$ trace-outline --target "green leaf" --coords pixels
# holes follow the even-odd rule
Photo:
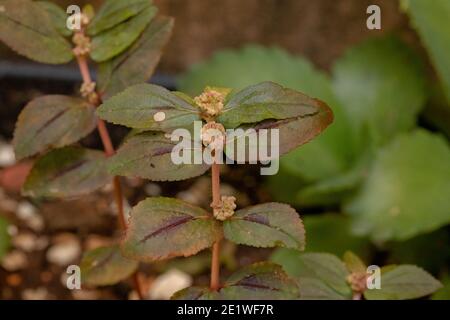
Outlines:
[[[352,235],[350,227],[350,219],[342,214],[333,214],[304,215],[303,219],[305,227],[308,236],[306,250],[308,252],[326,252],[341,256],[348,250],[350,250],[366,258],[368,258],[370,254],[370,243],[369,239]]]
[[[173,18],[165,17],[156,17],[147,27],[138,40],[134,43],[132,47],[125,52],[111,60],[100,64],[99,68],[98,81],[99,89],[102,93],[102,96],[105,100],[118,93],[130,86],[146,82],[152,75],[160,59],[163,48],[169,40],[173,28],[174,22]]]
[[[273,148],[271,138],[264,147],[258,139],[258,143],[249,142],[248,138],[252,131],[258,134],[262,130],[267,130],[267,136],[271,137],[272,133],[271,129],[277,129],[279,134],[279,139],[274,142],[278,145],[279,155],[282,155],[294,149],[295,148],[308,142],[325,130],[333,122],[333,115],[331,110],[327,105],[316,100],[317,112],[313,115],[303,117],[301,116],[280,120],[267,120],[251,125],[242,126],[232,132],[227,132],[227,138],[225,148],[225,152],[229,157],[233,159],[232,154],[236,154],[236,150],[241,146],[250,151],[246,155],[246,161],[253,161],[258,159],[260,155],[257,151],[259,148],[270,150]],[[271,159],[277,159],[272,154]]]
[[[346,279],[349,273],[342,261],[334,255],[326,253],[301,253],[291,250],[284,249],[279,251],[270,259],[282,266],[290,276],[298,280],[302,292],[302,282],[304,281],[308,284],[303,293],[304,298],[308,299],[317,294],[324,295],[326,292],[330,299],[333,297],[328,293],[333,292],[341,299],[349,299],[353,296],[351,289],[347,283]]]
[[[442,137],[423,130],[418,130],[399,136],[384,148],[380,150],[374,159],[374,163],[362,188],[344,207],[344,212],[351,214],[353,221],[353,229],[356,234],[369,236],[376,241],[397,240],[405,240],[417,235],[435,230],[450,222],[450,199],[444,190],[450,190],[450,149],[446,140]]]
[[[224,222],[224,232],[225,238],[238,244],[243,244],[258,247],[274,247],[278,246],[303,250],[305,245],[305,231],[301,220],[297,212],[291,207],[287,205],[278,203],[267,203],[250,207],[236,211],[232,217]]]
[[[8,224],[7,220],[0,217],[0,259],[5,255],[10,245],[10,237],[8,231]]]
[[[437,291],[432,295],[432,300],[450,300],[450,277],[447,275],[446,275],[440,279],[443,285],[443,287]]]
[[[367,267],[360,257],[359,257],[352,252],[350,251],[346,251],[343,257],[343,260],[346,266],[347,270],[351,273],[366,273],[367,271]]]
[[[82,195],[97,190],[112,180],[106,171],[106,159],[103,152],[75,147],[64,147],[66,148],[56,149],[51,151],[36,161],[23,187],[23,193],[28,196],[35,197],[73,197]]]
[[[242,124],[254,123],[269,119],[281,120],[296,117],[310,117],[316,115],[319,110],[315,100],[299,92],[281,86],[272,82],[264,82],[248,87],[232,95],[227,101],[221,114],[218,118],[218,122],[222,123],[225,128],[235,128]]]
[[[13,143],[17,159],[22,159],[36,154],[51,148],[56,148],[65,146],[76,142],[90,133],[94,130],[96,125],[95,108],[82,99],[59,95],[50,95],[37,98],[33,100],[24,108],[19,116],[14,134]]]
[[[448,103],[450,103],[450,62],[448,58],[448,53],[450,50],[450,22],[448,17],[450,16],[450,3],[446,0],[436,0],[431,2],[424,0],[409,0],[407,3],[407,11],[412,21],[413,26],[416,28],[422,40],[430,55],[434,65],[438,73],[444,84]]]
[[[349,298],[338,293],[328,286],[322,281],[318,279],[312,278],[300,278],[298,281],[300,292],[300,300],[348,300]]]
[[[59,34],[53,25],[51,17],[41,5],[29,0],[1,0],[0,5],[5,9],[0,12],[0,40],[10,47],[18,53],[38,62],[52,64],[61,64],[66,63],[72,60],[73,56],[71,45]]]
[[[401,265],[390,269],[385,272],[381,271],[381,289],[369,289],[364,292],[364,297],[369,300],[395,300],[414,299],[426,296],[431,294],[442,287],[441,283],[422,269],[413,265]]]
[[[181,128],[190,126],[195,121],[200,121],[199,111],[197,108],[168,90],[162,87],[150,84],[140,84],[131,87],[108,100],[97,109],[97,113],[103,120],[133,128],[140,129],[160,131],[170,131],[173,129]],[[165,118],[161,121],[155,121],[154,117],[156,113],[165,113]]]
[[[192,158],[190,164],[175,164],[171,157],[174,148],[178,142],[173,142],[162,133],[150,132],[145,132],[133,136],[127,139],[123,146],[117,151],[116,155],[110,158],[108,162],[108,168],[111,173],[115,175],[140,177],[154,181],[175,181],[187,179],[201,175],[209,169],[209,165],[203,164],[195,164]],[[201,146],[198,146],[199,155],[201,156]],[[192,155],[197,151],[192,149]]]
[[[89,286],[100,286],[113,285],[130,277],[138,268],[138,262],[124,258],[121,253],[118,246],[111,246],[107,247],[103,247],[88,251],[84,254],[80,265],[82,281],[83,284]]]
[[[133,44],[156,14],[157,12],[157,8],[151,5],[129,20],[97,35],[92,40],[91,58],[97,62],[104,62],[116,56],[121,53]]]
[[[385,248],[390,252],[386,261],[390,264],[412,264],[419,265],[430,272],[439,273],[443,265],[445,265],[450,258],[450,236],[445,227],[434,232],[417,236],[406,241],[401,241],[388,243]]]
[[[393,37],[370,39],[351,49],[337,61],[333,69],[333,86],[336,94],[346,111],[354,131],[354,135],[359,136],[359,147],[364,148],[372,143],[376,145],[384,144],[396,134],[411,129],[416,123],[417,116],[424,105],[426,96],[425,91],[425,76],[422,63],[417,55],[402,42]],[[369,135],[369,141],[363,136],[366,129]]]
[[[52,2],[42,1],[35,2],[40,5],[44,9],[45,9],[48,14],[52,20],[52,24],[59,34],[65,37],[72,35],[72,30],[67,27],[67,20],[68,16],[64,10],[60,7]]]
[[[122,251],[125,256],[136,260],[148,262],[170,258],[178,256],[189,256],[209,247],[221,237],[221,229],[217,220],[213,219],[209,213],[202,209],[176,199],[158,197],[160,198],[149,198],[141,202],[132,209],[130,223],[124,239],[122,243]]]
[[[129,0],[125,1],[121,0],[106,0],[94,18],[89,25],[87,31],[90,36],[98,35],[99,33],[112,28],[135,16],[141,12],[145,9],[151,6],[152,0]]]
[[[303,207],[312,206],[339,204],[341,200],[347,197],[355,191],[355,190],[364,179],[367,172],[368,162],[363,156],[359,163],[354,165],[351,169],[345,172],[334,175],[302,188],[298,192],[296,195],[296,202]]]
[[[280,266],[269,262],[261,262],[245,267],[231,275],[225,283],[224,286],[220,291],[220,298],[227,300],[280,300],[297,299],[299,296],[299,290],[297,285],[294,281],[290,279]]]

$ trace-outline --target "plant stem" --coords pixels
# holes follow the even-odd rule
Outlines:
[[[210,286],[211,290],[216,291],[220,288],[220,239],[213,244],[212,252],[211,269],[211,275]],[[213,208],[220,205],[220,165],[214,162],[212,165],[212,203],[211,205]]]
[[[127,222],[125,218],[124,208],[123,203],[123,195],[122,188],[119,177],[115,176],[113,179],[114,196],[116,205],[118,212],[118,221],[121,231],[125,231],[127,228]],[[97,129],[99,133],[105,152],[106,156],[109,157],[115,154],[114,146],[113,145],[107,128],[105,122],[101,119],[97,119]],[[80,56],[76,56],[81,75],[84,83],[91,83],[92,79],[90,75],[89,67],[85,56]],[[135,289],[139,297],[142,301],[144,298],[142,287],[140,284],[138,272],[137,272],[132,275]],[[98,96],[97,106],[101,104],[101,99],[99,95]]]

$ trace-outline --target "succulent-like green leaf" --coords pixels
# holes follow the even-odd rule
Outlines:
[[[350,299],[352,296],[352,291],[346,280],[349,273],[344,264],[339,258],[331,254],[325,253],[301,253],[290,250],[282,250],[287,254],[278,254],[272,257],[272,261],[283,266],[287,273],[298,281],[300,287],[305,280],[309,285],[303,293],[305,299],[309,299],[318,292],[322,294],[333,291],[342,299]]]
[[[87,31],[90,36],[96,35],[99,33],[114,27],[119,24],[135,16],[141,12],[145,9],[151,6],[152,2],[151,0],[129,0],[125,1],[121,0],[106,0],[94,18],[89,25]]]
[[[285,204],[275,203],[266,203],[239,210],[229,219],[224,222],[224,232],[225,238],[236,243],[259,247],[273,247],[278,246],[298,249],[303,251],[305,244],[305,232],[303,224],[297,212],[291,207]]]
[[[270,151],[274,148],[273,143],[278,144],[279,155],[283,155],[297,147],[308,142],[318,135],[333,122],[333,114],[330,108],[319,100],[315,100],[316,112],[311,115],[294,117],[281,120],[267,120],[251,125],[245,125],[230,133],[227,132],[227,139],[225,148],[225,152],[232,160],[234,157],[230,155],[241,147],[238,146],[244,146],[245,150],[249,150],[245,157],[246,161],[252,161],[259,160],[260,155],[257,149],[262,148]],[[279,138],[274,141],[270,138],[267,142],[260,143],[265,140],[258,139],[257,143],[251,142],[248,138],[253,129],[258,136],[262,130],[267,130],[267,136],[272,138],[272,129],[278,129]],[[277,159],[274,155],[268,154],[270,159]]]
[[[369,235],[373,239],[378,241],[395,240],[404,240],[423,233],[433,231],[450,222],[450,199],[444,190],[450,190],[450,149],[448,143],[443,137],[435,135],[424,130],[417,130],[410,133],[401,135],[384,148],[379,151],[375,158],[374,163],[362,188],[344,207],[344,211],[351,214],[353,222],[353,229],[356,234]]]
[[[156,181],[174,181],[186,179],[201,175],[209,169],[209,165],[203,164],[194,164],[193,159],[189,162],[192,164],[175,164],[171,157],[172,151],[178,142],[173,142],[162,133],[156,132],[145,132],[133,136],[127,139],[123,146],[117,151],[116,155],[109,159],[108,166],[109,171],[115,175],[140,177]],[[198,148],[201,156],[201,144]],[[191,150],[193,157],[196,150]]]
[[[445,226],[437,231],[420,235],[405,241],[388,242],[385,247],[388,251],[387,263],[392,264],[409,264],[418,265],[430,272],[437,274],[441,271],[443,265],[445,265],[450,258],[450,236]]]
[[[44,1],[36,1],[41,6],[46,10],[52,21],[54,27],[62,36],[67,37],[72,34],[72,30],[67,27],[67,20],[68,16],[64,10],[60,7],[52,2]]]
[[[442,277],[441,278],[440,280],[443,285],[443,287],[434,293],[431,298],[433,299],[431,300],[450,300],[450,276],[447,274]]]
[[[369,159],[361,155],[361,159],[349,170],[329,177],[308,185],[300,189],[295,196],[296,203],[304,207],[308,206],[331,205],[335,205],[340,203],[342,199],[344,199],[353,193],[357,187],[361,184],[367,174],[369,163]],[[289,157],[290,154],[286,155]],[[294,153],[298,151],[297,149]]]
[[[123,92],[109,99],[97,109],[97,114],[103,119],[109,122],[122,125],[133,128],[140,129],[160,131],[170,131],[173,129],[188,127],[195,121],[200,121],[200,114],[197,108],[168,90],[162,87],[150,84],[138,84],[127,89]],[[164,119],[160,121],[156,121],[154,116],[158,113],[164,114]]]
[[[13,143],[17,159],[20,159],[37,154],[50,148],[57,148],[72,144],[92,132],[96,127],[95,107],[89,104],[82,99],[59,95],[50,95],[37,98],[33,100],[24,108],[19,116],[14,134]]]
[[[64,147],[66,148],[56,149],[51,151],[36,161],[27,179],[23,188],[24,194],[33,197],[70,197],[79,196],[93,191],[103,186],[112,180],[106,171],[106,159],[103,153],[99,151],[80,148],[78,147]]]
[[[161,57],[163,47],[166,45],[172,32],[174,22],[173,18],[165,17],[156,17],[147,27],[138,40],[134,43],[132,47],[120,55],[109,61],[100,64],[98,79],[99,89],[102,95],[105,100],[118,93],[130,86],[146,82],[152,75]]]
[[[351,222],[349,217],[337,213],[335,214],[330,213],[328,214],[323,214],[305,215],[303,218],[304,225],[307,232],[307,241],[306,252],[326,252],[341,256],[348,250],[350,250],[365,258],[370,257],[370,242],[368,238],[355,236],[351,233]]]
[[[429,53],[438,73],[444,84],[447,100],[450,104],[450,62],[448,58],[448,53],[450,50],[450,22],[448,17],[450,16],[450,2],[445,0],[428,1],[424,0],[407,0],[406,3],[406,8],[414,26],[417,30]]]
[[[225,283],[223,288],[220,291],[220,298],[227,300],[282,300],[295,299],[299,298],[299,290],[295,281],[291,280],[280,266],[269,262],[261,262],[245,267],[231,275]]]
[[[42,6],[30,0],[0,0],[0,6],[4,9],[0,11],[0,40],[2,41],[18,53],[25,56],[30,59],[43,63],[56,64],[66,63],[72,60],[73,56],[72,49],[70,45],[57,31],[53,25],[52,18]]]
[[[431,294],[442,287],[441,283],[424,270],[414,265],[401,265],[399,266],[391,267],[387,270],[381,270],[381,289],[367,289],[364,293],[364,297],[369,300],[395,300],[414,299],[426,296]]]
[[[425,78],[424,69],[420,59],[410,48],[394,37],[374,38],[348,50],[346,54],[337,61],[333,69],[333,84],[335,92],[346,112],[354,131],[353,135],[359,139],[358,145],[361,150],[372,144],[381,145],[391,140],[395,134],[409,130],[416,124],[417,115],[424,105],[426,96],[425,89]],[[367,131],[368,139],[364,132]]]
[[[0,218],[0,260],[9,248],[10,242],[10,237],[8,231],[8,224],[6,220],[1,217]]]
[[[301,93],[291,89],[285,88],[273,82],[263,82],[258,84],[248,87],[228,98],[223,110],[221,114],[218,118],[218,122],[222,123],[227,128],[235,128],[242,124],[255,123],[269,119],[280,120],[297,117],[310,117],[315,115],[320,111],[315,100]]]
[[[157,8],[153,6],[150,6],[139,13],[128,21],[126,21],[110,29],[96,35],[92,40],[92,45],[91,56],[94,61],[99,62],[104,62],[116,56],[121,53],[132,45],[145,29],[148,24],[157,13]]]
[[[85,252],[80,265],[81,273],[81,279],[83,284],[89,286],[100,286],[113,285],[131,276],[137,269],[139,262],[122,257],[119,246],[115,245],[114,246],[102,247]]]
[[[131,215],[130,224],[122,243],[122,253],[127,257],[141,261],[146,261],[148,262],[170,258],[178,256],[189,256],[209,247],[223,235],[219,223],[209,213],[204,210],[177,199],[158,197],[160,198],[149,198],[141,202],[131,210]]]

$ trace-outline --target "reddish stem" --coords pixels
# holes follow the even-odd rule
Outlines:
[[[216,291],[220,289],[220,239],[213,244],[212,252],[211,269],[211,273],[210,286],[211,290]],[[212,165],[211,178],[212,176],[212,202],[211,207],[216,207],[220,205],[220,165],[214,162]]]
[[[123,195],[122,188],[119,177],[113,177],[114,196],[116,205],[118,212],[118,220],[121,230],[124,231],[126,230],[128,225],[125,217],[123,201]],[[102,143],[104,147],[105,153],[108,157],[114,155],[115,151],[107,128],[105,122],[101,119],[97,119],[97,127]],[[81,75],[84,83],[91,83],[92,81],[90,74],[89,68],[86,57],[77,55],[76,57]],[[144,298],[143,290],[139,280],[138,271],[132,275],[135,289],[139,297],[142,301]],[[98,106],[101,102],[99,97],[97,102]]]

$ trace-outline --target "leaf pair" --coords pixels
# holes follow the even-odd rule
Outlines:
[[[230,276],[219,291],[213,293],[209,288],[201,287],[191,287],[175,293],[172,299],[179,300],[210,300],[214,299],[219,300],[279,300],[298,299],[299,295],[299,290],[295,282],[288,278],[286,274],[280,266],[267,262],[261,262],[245,267]]]
[[[339,300],[352,298],[352,289],[349,284],[348,279],[352,273],[363,273],[367,272],[365,265],[358,257],[351,253],[344,254],[344,262],[335,256],[327,253],[299,253],[289,257],[292,261],[278,258],[274,260],[285,268],[289,275],[295,278],[300,286],[300,299],[326,299]],[[429,295],[441,287],[441,284],[429,274],[422,269],[412,265],[393,265],[381,268],[380,288],[366,288],[363,293],[364,297],[369,300],[373,300],[386,299],[390,300],[405,299],[414,299]],[[368,276],[372,276],[376,273],[367,273]]]
[[[228,129],[242,129],[229,133],[225,150],[227,154],[242,142],[248,149],[248,129],[253,129],[255,133],[265,129],[269,130],[279,129],[279,153],[283,154],[309,141],[321,132],[331,123],[333,118],[331,110],[323,103],[297,92],[270,82],[263,82],[240,91],[225,100],[223,113],[216,119]],[[141,84],[132,87],[106,101],[97,111],[100,117],[110,122],[141,130],[170,132],[179,128],[191,128],[194,121],[202,121],[199,107],[187,95],[171,92],[161,87],[149,84]],[[163,164],[168,158],[176,144],[167,136],[162,133],[141,133],[130,138],[111,160],[110,167],[115,174],[137,176],[157,181],[186,179],[204,173],[208,167],[203,163],[186,165]],[[201,142],[194,140],[201,134],[195,131],[191,151],[202,152]],[[163,119],[158,119],[157,114],[164,114]],[[131,152],[138,146],[142,151]],[[155,163],[161,163],[157,169]],[[142,150],[147,150],[144,156]]]
[[[302,250],[305,242],[303,226],[295,210],[286,205],[274,203],[262,204],[237,211],[231,219],[225,221],[223,226],[206,211],[182,201],[169,198],[147,198],[132,209],[130,223],[122,244],[122,250],[125,256],[130,258],[148,262],[180,256],[189,256],[209,247],[224,236],[229,240],[236,243],[259,247],[269,247],[280,246]]]
[[[110,176],[106,170],[106,158],[102,152],[75,147],[67,147],[89,134],[95,129],[97,121],[95,114],[95,107],[91,105],[82,99],[59,95],[51,95],[37,98],[29,103],[23,110],[20,115],[15,129],[13,142],[17,160],[43,153],[52,148],[61,148],[49,152],[37,160],[25,183],[23,192],[27,195],[35,197],[71,197],[91,192],[110,182]]]

